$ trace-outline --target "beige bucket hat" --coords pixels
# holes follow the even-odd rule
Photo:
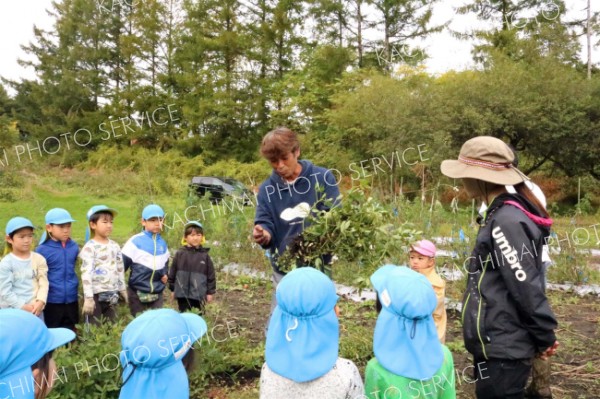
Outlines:
[[[507,144],[498,138],[487,136],[479,136],[466,141],[461,148],[459,155],[458,160],[444,160],[441,164],[441,172],[445,175],[452,178],[471,178],[501,185],[515,185],[529,179],[511,163],[514,161],[514,154]]]

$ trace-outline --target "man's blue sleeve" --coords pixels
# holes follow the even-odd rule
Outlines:
[[[270,205],[269,203],[270,199],[267,195],[262,185],[257,196],[257,206],[256,210],[255,215],[254,225],[261,225],[264,229],[268,231],[271,237],[271,240],[268,245],[262,246],[264,249],[271,248],[274,241],[274,233],[275,227]]]

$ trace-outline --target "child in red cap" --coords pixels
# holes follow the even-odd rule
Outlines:
[[[411,245],[409,254],[410,258],[409,264],[412,269],[426,276],[433,287],[437,298],[437,305],[433,313],[433,317],[437,330],[439,339],[441,343],[445,343],[446,328],[447,318],[445,306],[445,281],[439,276],[435,270],[435,261],[436,247],[430,240],[421,240]]]

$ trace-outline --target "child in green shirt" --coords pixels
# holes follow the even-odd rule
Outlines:
[[[365,371],[365,393],[367,398],[413,398],[452,399],[456,398],[453,358],[448,348],[440,343],[432,314],[437,305],[436,295],[431,284],[425,276],[406,267],[400,267],[393,265],[384,265],[371,276],[371,281],[376,291],[382,307],[376,323],[373,346],[375,358],[370,360]]]

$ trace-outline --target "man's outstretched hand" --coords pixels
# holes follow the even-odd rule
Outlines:
[[[262,246],[266,245],[270,242],[271,238],[271,237],[270,233],[261,226],[259,225],[255,225],[253,231],[253,238],[256,243]]]

